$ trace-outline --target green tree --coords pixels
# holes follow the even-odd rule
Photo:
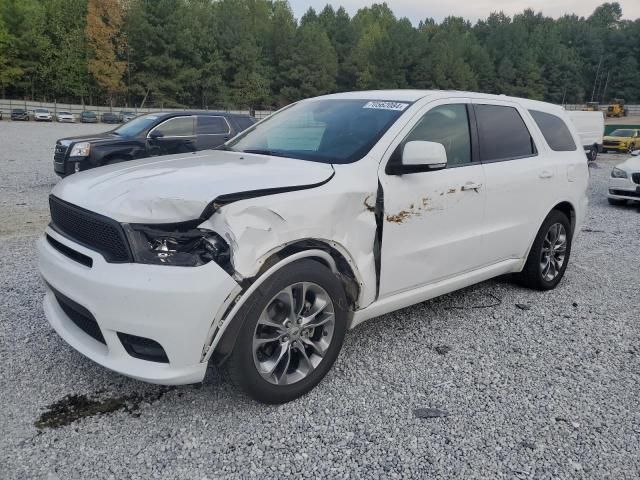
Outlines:
[[[289,101],[297,100],[302,98],[319,95],[331,92],[335,87],[335,79],[338,66],[336,53],[324,29],[317,23],[307,23],[298,30],[295,40],[295,47],[288,68],[287,86],[282,89],[282,95]]]
[[[2,94],[2,98],[5,98],[5,90],[7,86],[11,84],[22,75],[22,69],[17,64],[15,57],[15,50],[13,47],[15,41],[13,36],[9,33],[4,24],[2,17],[0,17],[0,87]]]

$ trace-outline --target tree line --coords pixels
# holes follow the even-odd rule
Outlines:
[[[603,3],[587,18],[569,14],[555,20],[529,9],[511,17],[498,12],[474,23],[450,16],[439,23],[427,16],[415,27],[407,18],[397,18],[385,2],[360,9],[351,17],[344,8],[310,9],[297,21],[287,0],[0,0],[0,89],[3,97],[52,101],[176,107],[268,108],[281,106],[304,97],[349,90],[402,88],[470,90],[526,97],[560,103],[605,102],[615,97],[640,104],[640,20],[623,20],[619,3]]]

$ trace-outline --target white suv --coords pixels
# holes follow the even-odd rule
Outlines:
[[[252,396],[262,402],[286,402],[309,391],[324,377],[339,353],[346,330],[372,318],[503,274],[516,273],[523,284],[541,290],[554,289],[567,269],[573,236],[586,214],[587,161],[577,135],[562,108],[545,103],[514,98],[459,92],[396,90],[337,94],[301,101],[282,109],[229,141],[219,150],[127,162],[76,174],[60,182],[50,195],[51,223],[38,243],[40,270],[48,288],[43,308],[50,323],[69,344],[96,362],[125,375],[153,383],[180,384],[203,381],[210,358],[218,365],[226,360],[232,378]]]

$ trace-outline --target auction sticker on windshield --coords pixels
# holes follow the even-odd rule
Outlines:
[[[397,102],[379,101],[370,101],[362,107],[368,109],[379,109],[388,110],[403,111],[410,104]]]

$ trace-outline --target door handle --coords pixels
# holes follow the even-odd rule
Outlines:
[[[477,192],[482,186],[483,185],[476,183],[472,182],[468,182],[460,188],[463,191],[468,191],[473,190]]]
[[[553,177],[553,172],[549,170],[543,170],[539,172],[539,178],[544,179],[548,179]]]

